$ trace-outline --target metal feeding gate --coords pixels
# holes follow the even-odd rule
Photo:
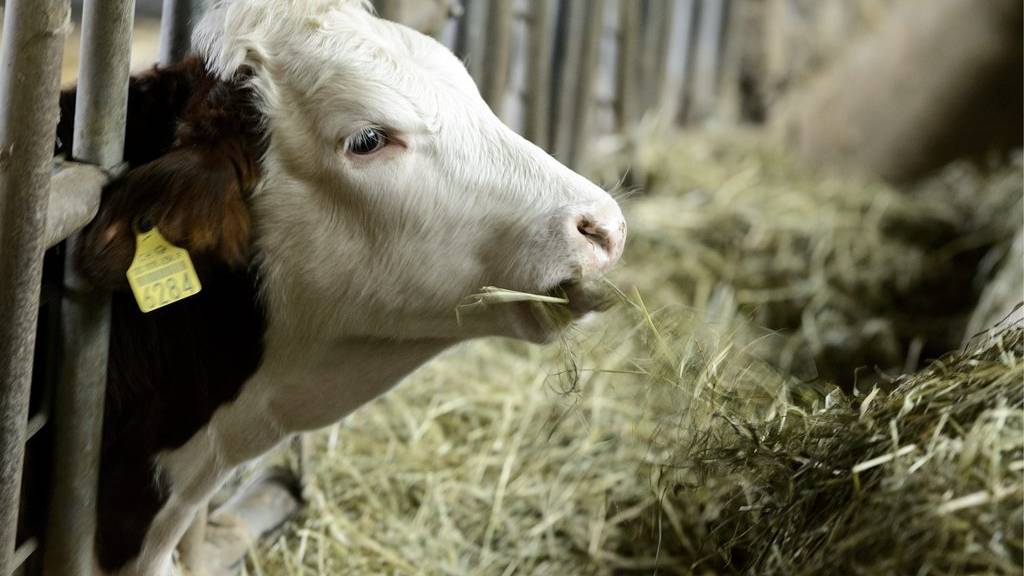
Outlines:
[[[53,160],[63,46],[70,27],[71,0],[7,0],[0,60],[0,344],[0,575],[86,576],[92,572],[95,510],[109,331],[109,296],[88,289],[68,263],[77,240],[76,232],[89,221],[99,205],[101,188],[122,163],[135,0],[86,0],[82,9],[81,54],[71,162]],[[189,24],[198,11],[199,0],[164,0],[160,60],[170,63],[188,50]]]
[[[122,167],[135,0],[85,0],[82,10],[81,54],[71,162],[53,159],[62,56],[73,0],[7,0],[0,57],[0,576],[88,576],[92,570],[98,476],[110,322],[110,296],[88,289],[70,264],[79,231],[96,213],[103,185]],[[486,99],[508,124],[573,167],[579,165],[594,137],[624,132],[652,109],[675,122],[707,116],[717,96],[729,0],[461,0],[462,15],[437,33],[464,60]],[[160,59],[164,64],[180,60],[188,51],[191,26],[208,0],[163,0]],[[400,4],[426,6],[425,0],[378,0],[375,4],[382,15],[401,20]]]

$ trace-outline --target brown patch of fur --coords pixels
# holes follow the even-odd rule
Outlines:
[[[185,105],[166,104],[167,112],[179,106],[183,109],[176,130],[176,142],[154,159],[132,169],[105,189],[98,216],[85,230],[76,258],[83,273],[95,285],[109,289],[124,289],[127,285],[125,274],[134,255],[136,228],[155,224],[171,243],[187,249],[200,270],[205,264],[244,268],[250,260],[251,223],[246,201],[259,178],[259,161],[265,147],[251,89],[244,74],[229,82],[219,81],[207,75],[201,66],[190,65],[183,68],[194,76],[187,82],[180,78],[183,69],[180,65],[168,72],[178,78],[174,85],[187,83],[195,90]],[[156,69],[151,74],[159,77],[162,70]],[[153,122],[164,125],[167,119]]]
[[[234,399],[261,361],[265,321],[251,259],[251,222],[247,199],[260,178],[259,161],[265,148],[261,122],[245,73],[229,83],[210,77],[198,59],[166,68],[158,68],[130,82],[125,156],[131,170],[105,188],[98,216],[84,230],[75,257],[80,271],[97,286],[112,290],[110,345],[98,503],[96,553],[104,573],[116,572],[139,554],[147,529],[170,493],[167,479],[154,479],[154,455],[181,446],[207,423],[219,406]],[[148,314],[141,313],[127,289],[126,271],[134,256],[136,228],[155,224],[169,241],[190,251],[204,288],[195,296]],[[61,96],[64,116],[58,129],[58,154],[69,144],[74,112],[74,89]]]

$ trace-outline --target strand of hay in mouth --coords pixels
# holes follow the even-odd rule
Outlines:
[[[497,305],[527,302],[540,305],[535,310],[542,311],[550,308],[557,310],[559,306],[569,304],[569,299],[565,297],[542,295],[500,288],[492,286],[483,286],[479,292],[468,296],[455,308],[456,320],[461,325],[461,314],[468,311],[474,311],[491,306]]]
[[[556,304],[568,304],[570,299],[563,297],[548,296],[516,291],[490,286],[484,286],[479,293],[473,294],[468,297],[469,302],[461,306],[468,307],[482,305],[503,304],[517,302],[536,302]]]
[[[568,308],[570,301],[567,297],[535,294],[490,286],[483,286],[479,292],[467,297],[455,310],[457,324],[462,324],[462,313],[476,311],[487,307],[519,303],[529,303],[531,311],[535,319],[545,327],[552,330],[568,325],[572,316]]]

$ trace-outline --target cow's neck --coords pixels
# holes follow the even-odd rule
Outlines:
[[[420,366],[454,343],[447,339],[426,339],[402,341],[363,337],[339,338],[328,342],[312,343],[293,340],[285,334],[277,334],[271,329],[268,333],[265,363],[252,380],[253,391],[245,390],[245,394],[256,393],[265,399],[279,425],[287,432],[316,429],[336,422],[367,402],[387,391]]]
[[[137,554],[147,526],[166,496],[153,479],[153,459],[158,453],[180,447],[204,427],[218,409],[238,398],[245,382],[255,373],[263,355],[263,336],[266,323],[257,295],[254,273],[241,270],[201,268],[202,290],[196,295],[145,315],[141,313],[130,292],[116,292],[113,296],[111,342],[101,468],[98,545],[100,565],[112,571]]]
[[[222,434],[223,464],[232,465],[256,456],[290,433],[330,425],[395,385],[408,374],[453,343],[448,340],[397,341],[359,337],[312,341],[274,329],[273,318],[265,319],[254,272],[219,270],[203,273],[203,290],[197,295],[146,315],[140,313],[130,292],[114,294],[111,355],[102,465],[99,548],[101,565],[114,570],[139,552],[143,534],[166,497],[157,486],[174,484],[174,477],[153,481],[154,464],[162,454],[188,453],[189,440],[215,432]]]

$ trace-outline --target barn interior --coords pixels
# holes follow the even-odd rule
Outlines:
[[[1024,566],[1024,159],[1022,155],[1022,2],[1012,0],[387,0],[375,3],[379,13],[434,35],[462,56],[492,108],[511,126],[620,197],[630,230],[626,253],[607,283],[616,306],[547,347],[500,340],[473,341],[450,351],[344,421],[304,439],[314,454],[308,463],[287,447],[269,460],[303,472],[303,509],[287,523],[247,547],[242,573],[262,575],[385,574],[1019,574]],[[137,0],[132,69],[153,65],[159,42],[159,2]],[[72,32],[65,55],[65,83],[76,78],[78,37]]]

